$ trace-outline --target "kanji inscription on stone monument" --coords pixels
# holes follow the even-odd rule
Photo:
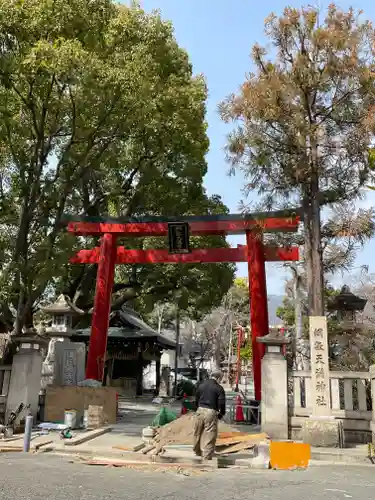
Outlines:
[[[64,350],[63,367],[63,385],[74,385],[77,383],[76,364],[76,351],[72,349]]]
[[[310,336],[311,362],[311,371],[313,396],[312,401],[313,406],[312,411],[313,416],[331,416],[331,411],[329,377],[328,341],[327,334],[327,321],[325,316],[310,317],[310,326],[309,330]]]

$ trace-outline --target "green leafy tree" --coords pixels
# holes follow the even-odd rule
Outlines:
[[[67,260],[77,249],[97,244],[96,238],[77,239],[62,230],[62,214],[141,216],[145,214],[162,215],[203,214],[226,209],[220,199],[207,197],[202,185],[207,168],[205,158],[208,147],[205,117],[206,84],[201,76],[194,77],[188,55],[176,44],[171,24],[162,21],[157,13],[147,14],[137,6],[116,6],[111,0],[26,0],[21,2],[0,0],[0,215],[1,303],[9,310],[16,309],[15,333],[20,333],[23,327],[32,325],[35,308],[39,301],[64,290],[81,307],[91,307],[97,266],[68,266]],[[173,288],[181,278],[178,266],[150,271],[138,266],[117,271],[114,300],[125,301],[118,295],[121,290],[128,291],[131,299],[156,292],[160,286]],[[233,280],[233,265],[195,267],[187,286],[200,287],[205,300],[219,301]],[[151,243],[146,240],[132,241],[127,239],[118,243],[145,247]],[[212,246],[225,244],[225,238],[213,237],[202,242]],[[215,278],[214,285],[208,286],[211,278]]]
[[[321,207],[357,199],[367,182],[374,177],[368,153],[373,138],[374,72],[374,28],[370,22],[362,21],[352,8],[346,13],[331,3],[324,20],[316,8],[310,7],[296,9],[287,7],[281,17],[271,14],[265,22],[265,32],[274,50],[274,57],[268,56],[265,48],[255,44],[252,53],[256,71],[250,73],[237,95],[230,96],[220,107],[222,118],[227,122],[234,121],[238,126],[228,139],[228,154],[233,168],[242,168],[247,178],[247,189],[258,193],[266,207],[283,206],[301,207],[304,225],[304,245],[309,315],[324,315],[324,285],[322,255]]]

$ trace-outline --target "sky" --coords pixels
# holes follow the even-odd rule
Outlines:
[[[325,8],[331,1],[308,2],[289,0],[267,0],[263,2],[247,0],[140,0],[140,4],[145,11],[160,10],[163,18],[172,21],[177,41],[189,54],[195,74],[203,73],[207,81],[209,92],[207,107],[208,134],[210,141],[210,150],[207,156],[208,172],[205,178],[205,184],[208,194],[219,194],[232,213],[238,213],[239,201],[244,198],[242,191],[245,181],[240,174],[228,178],[228,167],[223,150],[226,143],[226,136],[232,128],[221,121],[217,111],[218,103],[231,93],[236,92],[245,79],[245,74],[253,70],[250,56],[251,48],[255,42],[267,43],[264,34],[264,19],[272,12],[280,14],[285,6],[299,7],[304,4],[310,4]],[[267,263],[267,284],[269,294],[284,294],[285,278],[289,277],[288,272],[279,264]],[[372,257],[375,252],[375,238],[359,252],[352,274],[357,274],[361,265],[369,265],[370,271],[375,272],[375,264]],[[363,10],[365,18],[375,21],[375,2],[368,0],[353,0],[352,2],[344,1],[334,2],[343,9],[351,7]],[[375,206],[375,192],[369,191],[361,206]],[[232,245],[245,244],[245,236],[231,236],[230,241]],[[238,264],[238,276],[247,276],[247,264]],[[340,275],[333,281],[338,285],[350,279]]]

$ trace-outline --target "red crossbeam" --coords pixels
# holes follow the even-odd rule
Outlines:
[[[230,262],[247,262],[247,246],[241,245],[236,248],[224,248],[194,249],[190,254],[170,254],[168,250],[160,249],[138,250],[140,249],[128,249],[118,246],[116,264],[149,264],[172,263],[207,263]],[[285,248],[269,247],[265,247],[265,261],[299,261],[299,252],[298,247]],[[78,264],[99,263],[100,248],[96,247],[88,250],[81,250],[71,259],[71,263]]]
[[[201,221],[192,221],[189,223],[191,235],[236,234],[246,233],[246,231],[255,227],[262,227],[265,232],[293,232],[297,231],[300,219],[297,217],[280,217],[274,218],[270,217],[265,219],[231,220]],[[168,233],[168,222],[142,222],[120,223],[68,222],[68,231],[80,235],[96,235],[106,233],[113,233],[127,235],[134,237],[157,236],[166,236]]]

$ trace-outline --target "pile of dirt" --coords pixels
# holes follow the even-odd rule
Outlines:
[[[193,425],[194,413],[189,413],[182,416],[176,420],[158,429],[157,433],[160,443],[163,443],[163,446],[171,444],[193,444]],[[219,422],[219,439],[222,433],[230,433],[237,432],[234,428],[223,422]]]
[[[167,446],[175,444],[180,445],[193,445],[194,413],[189,413],[182,416],[176,420],[157,429],[155,436],[148,446],[144,444],[142,448],[142,453],[145,454],[151,452],[155,455],[163,454]],[[216,443],[217,454],[222,455],[230,453],[236,453],[251,449],[259,443],[269,438],[265,433],[257,434],[252,434],[240,432],[229,425],[219,421],[219,426],[218,439]]]

